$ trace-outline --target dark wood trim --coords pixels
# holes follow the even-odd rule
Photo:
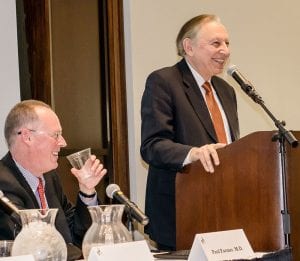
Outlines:
[[[99,0],[99,7],[102,7],[103,20],[99,19],[102,24],[102,31],[100,30],[101,37],[105,39],[105,44],[98,48],[104,48],[106,54],[102,56],[101,66],[103,70],[101,75],[106,83],[105,97],[109,105],[102,108],[106,110],[109,107],[109,119],[107,119],[108,124],[110,125],[105,136],[110,135],[103,144],[107,145],[107,152],[109,175],[109,183],[117,183],[124,192],[129,196],[129,176],[128,153],[127,116],[125,77],[124,34],[123,25],[123,0]],[[17,0],[20,6],[24,7],[25,19],[26,43],[22,48],[27,49],[28,61],[28,70],[30,77],[30,87],[31,93],[29,98],[41,100],[52,105],[51,92],[51,61],[49,13],[51,0]]]
[[[129,182],[128,149],[127,118],[126,90],[125,71],[124,37],[123,10],[123,0],[109,0],[107,3],[108,31],[108,43],[109,49],[108,53],[109,59],[110,96],[111,116],[112,153],[113,169],[113,181],[118,184],[125,194],[129,195]]]
[[[51,70],[50,47],[49,3],[47,0],[41,1],[31,0],[27,0],[23,2],[24,6],[26,30],[26,35],[28,46],[28,62],[30,77],[31,95],[33,99],[41,100],[51,105]]]

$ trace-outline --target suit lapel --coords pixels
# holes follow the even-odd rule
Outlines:
[[[36,208],[39,208],[39,205],[37,200],[31,188],[22,174],[15,163],[10,153],[8,153],[2,160],[9,169],[11,169],[11,171],[10,173],[15,176],[15,178],[27,192],[28,194],[31,198],[33,203]]]
[[[199,119],[202,123],[207,132],[216,143],[217,139],[216,135],[211,118],[204,99],[202,94],[189,68],[184,59],[183,59],[178,63],[180,72],[181,71],[182,75],[183,83],[185,87],[185,92],[189,101],[194,109],[195,112]]]

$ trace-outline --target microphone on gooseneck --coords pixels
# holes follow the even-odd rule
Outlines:
[[[19,210],[16,206],[16,205],[11,202],[4,194],[1,189],[0,192],[0,204],[3,210],[4,208],[5,212],[6,213],[10,215],[13,213],[17,213],[18,215]]]
[[[3,211],[5,213],[9,215],[14,222],[20,226],[21,226],[20,216],[19,215],[19,211],[18,207],[7,198],[2,191],[1,189],[0,192],[0,207]]]
[[[243,91],[257,103],[261,105],[264,110],[270,117],[273,121],[275,125],[279,130],[280,131],[280,135],[278,135],[274,136],[274,140],[278,140],[282,135],[292,146],[293,147],[297,147],[298,145],[298,141],[290,131],[287,131],[284,127],[286,122],[277,120],[275,117],[265,105],[264,102],[261,97],[256,91],[254,87],[239,71],[235,65],[230,65],[227,71],[227,73],[231,76],[232,76],[241,87]]]
[[[227,71],[228,75],[232,76],[241,87],[244,92],[249,96],[257,103],[264,103],[262,99],[258,93],[256,91],[254,87],[238,70],[236,65],[230,65]]]
[[[139,209],[137,205],[128,199],[123,193],[118,185],[114,184],[111,184],[107,186],[106,190],[106,194],[109,198],[117,200],[120,203],[125,205],[125,211],[127,212],[135,219],[140,223],[143,225],[147,225],[149,222],[149,218]]]

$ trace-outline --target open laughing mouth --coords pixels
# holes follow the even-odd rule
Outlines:
[[[224,65],[226,61],[226,59],[216,58],[214,58],[213,61],[220,65],[224,66]]]

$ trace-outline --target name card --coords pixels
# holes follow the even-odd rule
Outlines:
[[[18,256],[2,257],[0,259],[2,261],[35,261],[34,257],[31,255],[21,255],[23,256]]]
[[[216,261],[238,259],[247,259],[253,257],[254,253],[252,248],[242,229],[238,229],[236,230],[232,230],[216,232],[208,233],[197,234],[195,237],[189,257],[187,261]]]
[[[121,261],[119,260],[126,261],[138,260],[149,261],[153,261],[153,257],[145,240],[141,240],[143,241],[138,241],[123,243],[96,246],[91,249],[88,259],[88,261]]]

